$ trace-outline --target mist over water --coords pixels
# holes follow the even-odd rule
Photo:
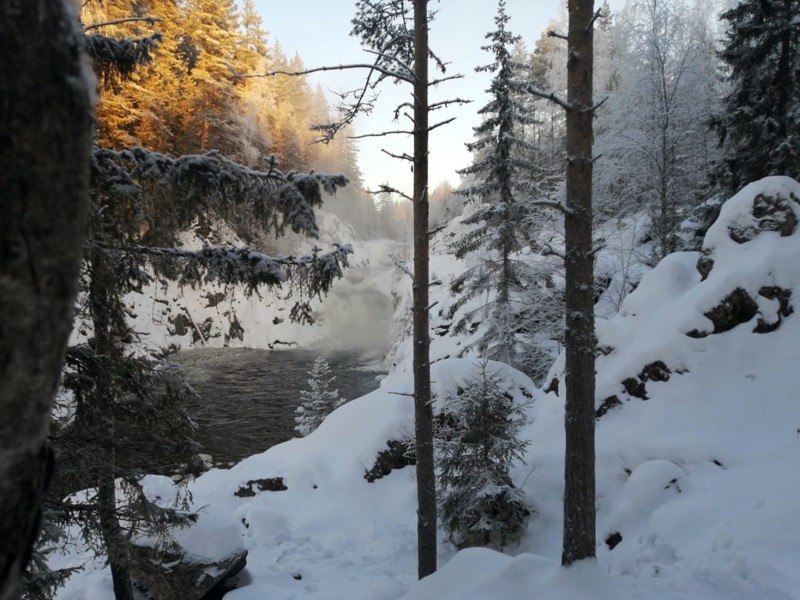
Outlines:
[[[357,350],[368,353],[384,355],[388,347],[388,327],[394,311],[393,303],[388,291],[377,290],[369,268],[350,270],[342,281],[335,284],[323,303],[322,314],[322,321],[330,333],[321,345],[329,351],[340,350]]]

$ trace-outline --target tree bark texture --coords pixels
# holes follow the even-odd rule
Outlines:
[[[94,83],[83,58],[82,39],[71,0],[0,0],[0,196],[3,205],[0,220],[0,411],[4,415],[0,422],[0,600],[20,597],[21,578],[37,533],[42,495],[48,478],[48,452],[46,445],[51,408],[58,383],[71,324],[86,226],[93,110]]]
[[[413,367],[414,385],[417,493],[418,497],[418,575],[420,579],[435,572],[437,567],[437,513],[434,462],[429,348],[430,342],[428,306],[429,302],[428,177],[428,122],[428,39],[427,0],[414,0],[414,45],[415,59],[414,106],[414,176],[413,180],[414,262],[413,307]]]
[[[592,233],[592,138],[593,0],[569,0],[568,73],[567,149],[566,191],[567,197],[567,212],[565,221],[566,333],[565,347],[566,359],[566,408],[565,421],[566,443],[565,471],[564,524],[562,564],[568,565],[575,561],[595,556],[596,545],[595,516],[595,459],[594,436],[595,414],[594,402],[595,388],[594,354],[595,350]]]

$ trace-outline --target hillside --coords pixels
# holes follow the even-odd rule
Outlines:
[[[672,254],[646,275],[615,316],[599,322],[597,457],[599,550],[597,564],[579,564],[565,570],[558,566],[561,541],[561,499],[563,491],[563,401],[555,391],[541,392],[526,377],[497,362],[511,396],[527,407],[530,422],[522,434],[532,442],[524,464],[515,465],[514,482],[523,488],[534,513],[526,536],[505,555],[484,548],[455,552],[443,541],[440,546],[441,571],[415,584],[415,509],[414,468],[406,466],[370,483],[365,477],[388,441],[406,439],[412,431],[411,379],[401,363],[376,391],[339,408],[310,437],[289,441],[226,470],[212,470],[189,485],[196,506],[202,506],[199,524],[178,536],[189,552],[207,552],[208,541],[249,550],[247,570],[227,599],[374,599],[509,600],[526,597],[545,599],[789,599],[797,597],[800,526],[800,404],[797,391],[800,387],[800,325],[792,304],[800,292],[800,183],[775,176],[752,184],[727,202],[706,237],[702,252]],[[59,598],[112,598],[107,572],[91,569],[74,577]],[[439,396],[463,382],[476,368],[472,359],[448,359],[433,364],[435,391]],[[149,477],[148,488],[166,500],[173,485],[165,478]],[[280,477],[285,490],[268,492],[260,482]],[[551,390],[562,376],[559,360],[548,375]]]

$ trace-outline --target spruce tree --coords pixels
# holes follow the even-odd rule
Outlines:
[[[301,405],[297,407],[296,424],[296,430],[300,436],[305,437],[317,429],[322,422],[329,414],[344,402],[339,396],[338,389],[331,389],[335,379],[326,360],[322,357],[318,357],[309,373],[308,385],[310,389],[300,391]]]
[[[524,492],[513,485],[509,472],[513,461],[521,460],[528,442],[518,439],[519,430],[527,423],[524,407],[515,402],[499,372],[491,372],[488,361],[484,359],[480,364],[480,371],[455,392],[444,397],[442,422],[446,424],[440,431],[440,507],[442,524],[452,543],[460,548],[479,545],[491,545],[502,549],[507,543],[517,541],[524,532],[530,512],[526,506]]]
[[[459,259],[481,248],[490,252],[489,257],[456,279],[451,288],[462,297],[451,307],[451,315],[472,298],[490,289],[494,291],[494,299],[466,314],[456,326],[456,331],[465,330],[478,311],[490,310],[489,325],[479,345],[486,356],[512,364],[519,364],[518,342],[515,335],[518,325],[513,304],[515,293],[521,286],[521,274],[511,255],[522,246],[519,225],[526,211],[524,198],[529,192],[529,185],[533,177],[534,165],[525,158],[531,146],[521,138],[522,127],[531,121],[517,91],[515,82],[523,65],[513,59],[512,53],[520,38],[505,29],[509,18],[505,11],[505,1],[500,0],[495,20],[496,30],[485,35],[490,44],[481,47],[493,55],[493,62],[475,70],[495,73],[489,88],[490,100],[479,112],[485,120],[475,129],[476,139],[466,147],[475,154],[474,162],[459,173],[473,177],[474,183],[456,192],[481,203],[478,209],[464,221],[469,225],[477,225],[455,243],[455,253]]]
[[[86,342],[70,348],[62,385],[68,396],[68,418],[54,427],[53,441],[59,458],[50,506],[82,527],[84,540],[99,554],[108,557],[116,600],[133,600],[135,567],[130,548],[138,533],[154,537],[165,547],[172,546],[169,529],[192,522],[185,496],[168,510],[155,504],[146,496],[139,480],[146,471],[168,473],[174,467],[190,465],[197,450],[193,437],[195,427],[184,407],[185,396],[194,393],[160,351],[142,343],[129,325],[124,296],[152,281],[156,272],[193,286],[211,280],[240,286],[249,292],[289,285],[298,300],[290,316],[297,321],[310,320],[309,297],[325,294],[346,263],[349,247],[338,247],[326,255],[317,249],[302,257],[270,257],[250,247],[205,247],[196,251],[176,248],[177,237],[199,219],[215,217],[248,220],[279,236],[288,229],[314,237],[319,233],[313,212],[322,202],[322,190],[332,193],[348,181],[341,175],[283,173],[272,159],[262,172],[234,163],[215,151],[175,158],[138,147],[117,151],[94,147],[91,152],[90,225],[85,247],[80,299]],[[150,60],[150,44],[130,62],[129,41],[96,35],[88,47],[90,58],[120,78],[128,77],[135,67]]]
[[[728,26],[721,57],[728,66],[733,89],[726,99],[725,109],[712,123],[726,147],[726,156],[714,175],[714,182],[724,193],[735,193],[746,184],[769,175],[800,176],[800,28],[796,27],[800,14],[800,0],[744,0],[721,16]]]

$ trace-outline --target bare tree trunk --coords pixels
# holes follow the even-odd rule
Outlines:
[[[567,152],[567,169],[566,178],[567,210],[565,230],[566,262],[566,407],[565,426],[566,434],[564,527],[562,564],[568,565],[575,561],[595,556],[596,541],[595,522],[595,460],[594,437],[595,411],[594,405],[595,385],[594,356],[595,347],[593,291],[592,216],[592,138],[593,0],[569,0],[568,71]]]
[[[16,1],[0,0],[0,194],[3,212],[0,218],[0,410],[4,416],[0,423],[0,599],[18,598],[21,592],[21,579],[37,534],[42,495],[48,479],[48,452],[46,446],[51,407],[57,387],[71,323],[86,225],[93,110],[93,82],[83,63],[82,37],[69,0]]]
[[[413,360],[418,510],[418,575],[420,579],[435,572],[437,567],[436,497],[433,446],[430,369],[429,349],[430,343],[428,306],[429,302],[428,185],[428,43],[427,0],[414,0],[414,50],[415,54],[414,111],[414,179],[413,183],[414,219],[413,345]]]

